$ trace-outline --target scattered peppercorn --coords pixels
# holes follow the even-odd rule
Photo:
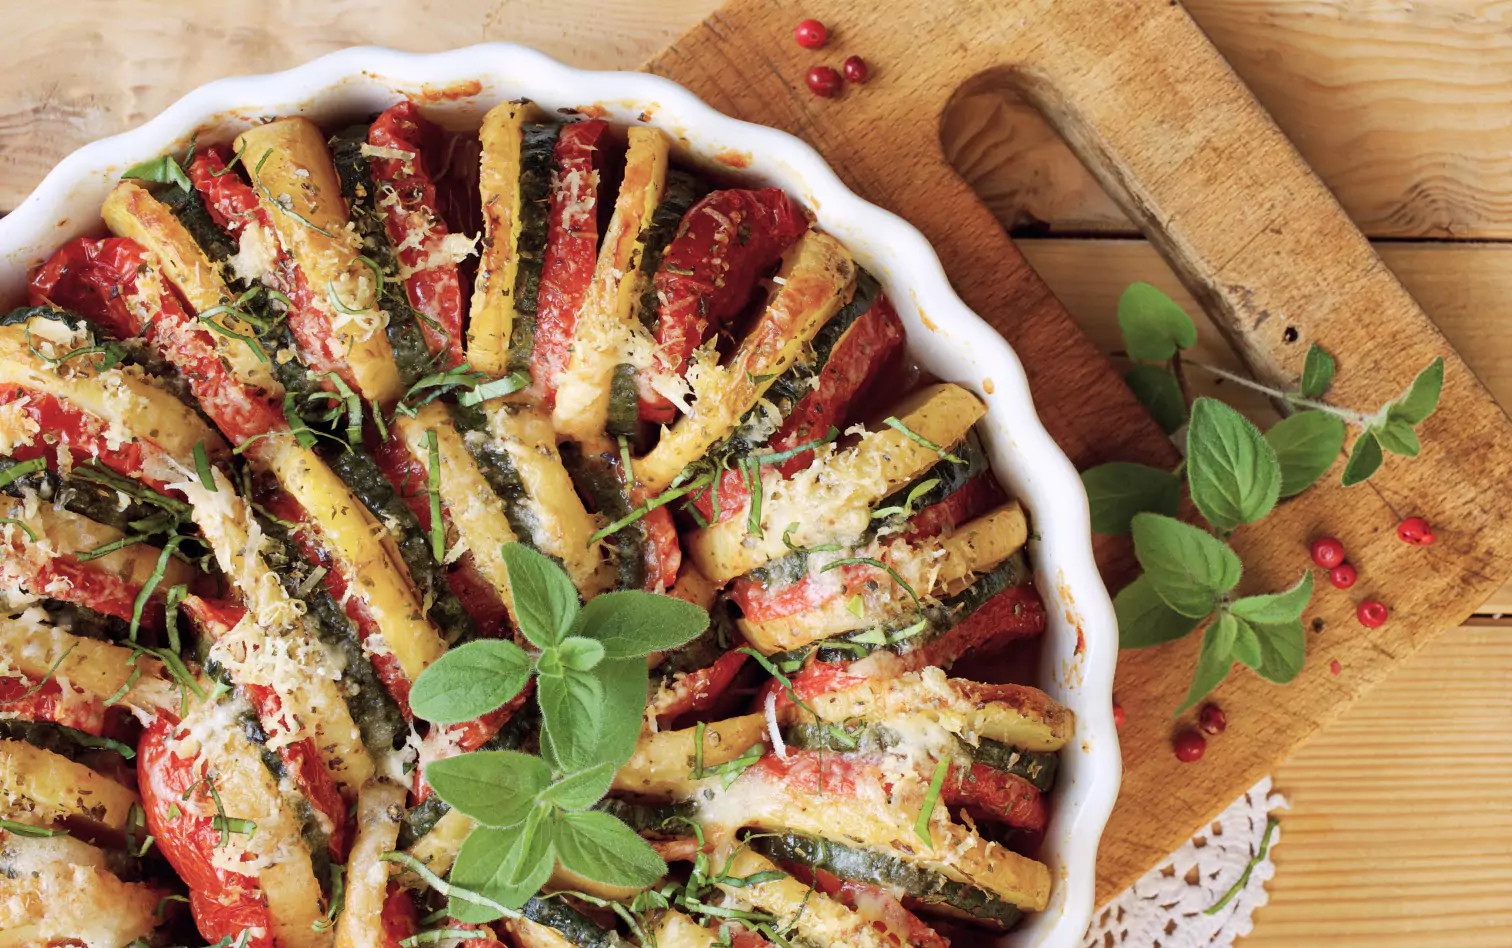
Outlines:
[[[797,24],[794,30],[794,36],[797,43],[802,47],[809,49],[820,49],[826,44],[828,37],[827,27],[820,21],[811,18],[802,20]]]
[[[1199,712],[1198,725],[1202,732],[1211,735],[1216,735],[1224,732],[1227,725],[1226,715],[1220,707],[1214,703],[1209,702],[1203,705]]]
[[[1397,535],[1402,541],[1413,545],[1424,546],[1433,544],[1436,538],[1429,523],[1423,518],[1418,516],[1412,516],[1403,520],[1397,527]]]
[[[844,60],[842,68],[845,79],[853,83],[862,84],[869,79],[869,69],[865,61],[860,56],[852,55]]]
[[[827,98],[837,97],[841,92],[843,87],[843,81],[839,73],[831,67],[825,66],[816,66],[809,69],[806,75],[806,83],[811,91],[816,95]]]
[[[1343,562],[1329,570],[1328,575],[1329,582],[1338,589],[1347,589],[1355,585],[1358,578],[1357,570],[1351,563]]]
[[[1330,662],[1330,670],[1332,674],[1336,676],[1341,673],[1341,663],[1336,658]]]
[[[1384,604],[1376,600],[1364,600],[1357,606],[1357,618],[1362,625],[1368,628],[1378,628],[1386,622],[1388,617],[1388,609]]]
[[[1189,729],[1184,729],[1177,733],[1173,741],[1173,747],[1176,757],[1181,761],[1187,763],[1196,762],[1204,756],[1207,740],[1195,730]]]
[[[1312,560],[1319,566],[1328,569],[1335,567],[1344,561],[1345,553],[1343,543],[1336,538],[1329,536],[1316,538],[1310,545],[1310,552]]]
[[[1113,704],[1113,713],[1115,728],[1119,730],[1123,727],[1125,720],[1125,713],[1120,703],[1115,700]]]

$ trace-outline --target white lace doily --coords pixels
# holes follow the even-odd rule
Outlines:
[[[1224,948],[1251,931],[1253,912],[1268,900],[1265,884],[1275,873],[1269,855],[1255,863],[1242,887],[1217,911],[1207,914],[1240,882],[1254,857],[1260,853],[1273,812],[1288,806],[1284,797],[1272,790],[1268,776],[1228,807],[1203,834],[1195,836],[1096,915],[1084,941],[1084,948]],[[1280,829],[1278,825],[1269,832],[1269,848],[1279,842]]]

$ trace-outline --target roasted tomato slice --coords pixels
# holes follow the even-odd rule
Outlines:
[[[443,245],[449,230],[440,210],[435,179],[445,155],[445,132],[422,116],[414,102],[406,99],[380,114],[369,130],[368,143],[391,153],[371,155],[368,164],[374,180],[383,191],[378,204],[383,211],[387,233],[408,276],[405,285],[410,305],[424,317],[421,328],[432,354],[443,353],[446,365],[455,367],[463,361],[462,315],[464,307],[460,269]],[[409,153],[407,160],[392,152]]]
[[[553,405],[557,378],[567,365],[576,318],[590,285],[596,264],[598,241],[598,203],[605,142],[608,124],[597,119],[566,125],[559,134],[554,152],[545,254],[538,293],[536,335],[532,358],[532,375],[546,405]]]
[[[801,207],[780,188],[714,191],[697,202],[685,216],[653,279],[659,300],[656,334],[662,369],[681,375],[696,347],[743,310],[760,278],[777,263],[781,256],[807,229],[808,222]],[[640,418],[658,424],[670,423],[675,417],[675,406],[661,395],[642,393]]]
[[[121,476],[135,480],[164,495],[171,494],[166,482],[151,474],[174,471],[172,462],[161,448],[145,439],[119,440],[108,421],[49,393],[25,388],[18,385],[0,385],[0,405],[12,404],[38,427],[38,431],[28,444],[16,444],[8,454],[13,460],[22,461],[43,458],[51,470],[59,468],[58,448],[66,447],[72,464],[82,464],[93,461]]]

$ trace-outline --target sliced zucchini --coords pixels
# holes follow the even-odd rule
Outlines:
[[[375,781],[363,787],[357,800],[357,831],[345,872],[345,901],[335,931],[335,948],[366,948],[384,943],[382,916],[392,864],[381,860],[381,855],[395,848],[405,800],[405,789],[398,785],[384,781]]]
[[[21,718],[0,718],[0,740],[25,742],[76,762],[87,764],[100,753],[116,753],[128,760],[135,751],[128,745],[49,721],[32,721]]]
[[[692,824],[697,812],[696,805],[689,803],[662,805],[651,805],[634,803],[614,797],[607,797],[595,805],[594,809],[608,813],[625,823],[638,833],[658,838],[681,838],[693,835]]]
[[[544,928],[554,932],[560,937],[562,944],[579,948],[613,948],[621,942],[615,933],[602,927],[575,909],[560,897],[543,898],[537,897],[527,901],[521,910],[524,922],[533,924],[537,929]],[[544,941],[526,942],[528,946],[554,946],[559,943],[548,938]],[[526,928],[531,937],[540,938],[544,933]]]
[[[217,267],[173,211],[136,182],[123,179],[107,197],[102,208],[103,220],[112,233],[139,243],[191,308],[191,315],[204,314],[233,302],[235,297]],[[272,372],[270,364],[260,359],[247,343],[236,338],[254,336],[253,328],[227,311],[202,318],[220,328],[221,332],[212,332],[217,349],[238,379],[281,399],[283,390]]]
[[[363,250],[358,234],[348,228],[349,220],[338,177],[319,128],[306,118],[294,117],[254,126],[243,132],[235,141],[262,205],[271,217],[279,242],[300,271],[311,290],[315,306],[328,321],[339,352],[343,352],[361,396],[387,405],[404,394],[384,325],[386,320],[378,303],[379,288],[373,272],[362,262]]]
[[[12,536],[13,543],[19,539],[27,545],[23,555],[44,562],[56,556],[85,554],[120,540],[126,535],[121,530],[104,525],[80,515],[47,503],[29,504],[23,500],[0,496],[0,516],[20,521],[38,536],[38,542],[33,543],[22,532]],[[144,543],[136,543],[89,560],[90,567],[111,575],[132,586],[139,587],[146,583],[154,573],[162,550]],[[158,588],[165,591],[174,585],[191,582],[196,574],[189,564],[170,558],[165,566]]]
[[[353,593],[361,597],[373,615],[385,642],[411,682],[445,650],[445,641],[426,616],[412,583],[381,540],[387,534],[328,466],[312,450],[300,447],[292,437],[269,437],[260,442],[259,458],[268,466],[282,487],[300,503],[318,529],[319,540],[345,577]]]
[[[549,415],[539,409],[494,401],[482,407],[488,425],[485,431],[467,433],[464,439],[477,456],[476,441],[493,456],[503,455],[522,493],[509,507],[517,512],[515,532],[534,548],[561,562],[584,599],[611,588],[614,578],[604,558],[602,544],[591,542],[594,533],[601,525],[602,518],[589,514],[577,493],[557,447]]]
[[[969,587],[978,575],[992,569],[1020,550],[1027,539],[1027,523],[1017,502],[1012,502],[964,525],[945,538],[932,538],[913,544],[900,540],[855,551],[858,556],[885,562],[920,596],[949,597]],[[911,626],[927,617],[919,615],[909,595],[891,577],[879,575],[876,583],[859,593],[859,606],[851,598],[840,594],[802,612],[759,621],[744,618],[738,619],[739,628],[753,646],[768,654],[795,650],[852,630],[896,627],[907,617]]]
[[[782,877],[738,886],[722,881],[718,886],[729,897],[777,917],[779,921],[777,928],[788,930],[816,948],[886,948],[893,943],[876,929],[869,918],[844,906],[784,873],[771,860],[743,846],[726,864],[720,878],[746,879],[759,873],[780,873]]]
[[[72,837],[28,838],[10,833],[0,835],[0,947],[17,948],[59,944],[103,945],[123,948],[149,936],[161,922],[155,911],[165,893],[148,884],[123,880],[112,871],[108,853]]]
[[[615,775],[613,789],[628,793],[657,797],[686,797],[701,784],[693,775],[697,762],[697,727],[680,730],[642,734],[635,753]],[[763,714],[753,714],[709,723],[704,730],[702,761],[705,767],[712,767],[738,758],[754,745],[761,744],[766,732],[766,720]]]
[[[1011,928],[1023,915],[1019,908],[981,889],[950,880],[942,874],[912,865],[883,852],[858,849],[816,837],[787,833],[761,836],[751,842],[753,849],[780,863],[795,863],[827,871],[840,879],[888,889],[927,906],[945,906],[951,911],[989,922],[1003,929]]]
[[[511,936],[514,944],[521,948],[574,948],[575,944],[553,928],[532,921],[526,918],[505,920],[504,926]]]
[[[578,443],[566,442],[561,447],[563,462],[571,477],[582,493],[588,497],[598,516],[609,522],[616,522],[632,513],[630,494],[623,480],[621,462],[614,452],[586,453]],[[654,555],[647,549],[650,539],[644,518],[633,521],[608,537],[618,589],[643,590],[646,584],[648,555]]]
[[[504,508],[508,498],[500,498],[474,460],[445,406],[433,401],[419,409],[415,417],[397,417],[393,426],[414,460],[428,471],[432,468],[429,445],[433,432],[437,448],[440,499],[457,534],[457,543],[471,553],[473,563],[481,574],[495,588],[513,618],[514,604],[501,547],[518,540]]]
[[[646,250],[645,239],[666,185],[669,142],[661,131],[649,128],[630,128],[624,176],[591,282],[575,325],[569,361],[559,380],[552,422],[561,437],[582,443],[586,450],[604,450],[612,400],[616,408],[616,428],[625,429],[630,387],[621,383],[617,400],[613,400],[617,367],[626,363],[643,372],[653,369],[654,341],[636,314],[647,276],[638,265]]]
[[[675,237],[682,219],[696,202],[709,192],[710,187],[701,177],[676,169],[667,171],[662,195],[642,235],[643,251],[638,262],[641,278],[641,295],[636,304],[636,318],[650,332],[655,332],[659,318],[659,302],[653,279],[661,265],[665,252]]]
[[[63,756],[28,744],[15,741],[0,741],[0,805],[7,818],[34,825],[48,826],[69,819],[81,819],[110,830],[125,832],[132,807],[141,805],[137,794],[121,784]]]
[[[723,583],[790,553],[788,543],[802,547],[853,543],[871,534],[874,527],[873,509],[888,506],[888,497],[943,461],[938,450],[921,444],[919,438],[937,446],[956,445],[985,413],[985,405],[969,391],[957,385],[945,383],[920,388],[891,410],[905,430],[888,426],[865,434],[856,445],[837,451],[821,446],[809,468],[783,480],[772,467],[762,467],[760,529],[752,531],[748,514],[740,514],[691,532],[685,541],[686,554],[712,580]],[[787,525],[799,524],[784,543]]]
[[[1073,713],[1038,689],[1025,685],[984,685],[965,679],[947,678],[942,670],[933,667],[890,679],[870,678],[855,686],[810,698],[807,703],[822,721],[842,723],[853,719],[876,722],[917,718],[932,721],[968,743],[984,738],[1031,752],[1056,752],[1075,734]],[[794,706],[781,712],[787,722],[803,723],[808,714]]]
[[[516,295],[526,219],[521,171],[524,148],[524,125],[539,120],[542,112],[527,99],[502,103],[486,113],[480,132],[482,154],[479,184],[484,218],[484,240],[468,325],[467,358],[473,368],[496,377],[508,373],[516,313]],[[544,245],[545,217],[540,220],[540,240]]]
[[[692,387],[696,398],[689,414],[680,419],[636,466],[639,479],[651,493],[660,493],[689,465],[703,457],[710,447],[730,434],[776,379],[796,363],[822,326],[846,303],[854,287],[856,267],[848,251],[831,237],[811,230],[788,251],[777,277],[780,287],[726,365],[694,367]],[[705,567],[706,574],[720,582],[720,577]]]
[[[824,662],[854,661],[881,649],[905,656],[927,645],[962,623],[993,598],[1007,589],[1027,581],[1030,575],[1027,561],[1019,552],[977,577],[965,589],[924,605],[922,609],[860,631],[823,640],[814,646],[807,646],[770,656],[779,668],[796,670],[810,653],[817,651],[818,660]]]
[[[651,931],[652,943],[658,948],[714,948],[716,941],[715,933],[696,923],[688,916],[676,911],[667,911],[657,921]]]
[[[62,324],[53,320],[33,319],[27,323],[0,326],[0,386],[11,385],[51,395],[102,420],[113,440],[130,441],[140,439],[159,448],[186,470],[194,470],[193,448],[201,442],[211,459],[227,455],[226,443],[203,419],[171,393],[117,367],[100,372],[89,357],[69,359],[62,370],[30,351],[34,347],[41,350],[45,333],[57,334]],[[180,475],[170,466],[163,465],[161,471],[151,466],[147,473],[159,480],[174,481]],[[91,343],[87,338],[62,345],[58,356]]]
[[[130,649],[103,641],[74,635],[53,625],[40,609],[28,609],[15,616],[0,616],[0,653],[6,656],[10,667],[36,682],[51,674],[100,702],[115,698],[116,702],[149,714],[177,713],[180,706],[179,688],[167,674],[159,660],[135,653]]]

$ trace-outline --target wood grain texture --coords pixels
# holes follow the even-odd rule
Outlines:
[[[1292,799],[1292,809],[1282,815],[1283,842],[1273,850],[1277,873],[1269,885],[1270,902],[1256,914],[1254,934],[1239,943],[1245,948],[1290,948],[1325,944],[1337,948],[1505,948],[1512,940],[1512,744],[1506,737],[1512,730],[1512,627],[1465,627],[1449,633],[1433,647],[1406,661],[1387,680],[1307,744],[1275,773],[1274,786]],[[1246,723],[1232,715],[1223,742],[1243,734]],[[1424,728],[1425,709],[1444,727]],[[1354,673],[1346,661],[1340,677]],[[1326,648],[1315,655],[1326,663]]]
[[[1025,363],[1045,425],[1081,466],[1094,452],[1158,450],[1102,407],[1125,403],[1080,356],[1086,340],[1070,341],[1065,315],[1023,270],[945,165],[937,140],[894,136],[877,145],[876,130],[929,121],[946,107],[940,92],[1010,77],[1059,131],[1123,209],[1139,222],[1250,369],[1285,386],[1295,381],[1307,342],[1318,341],[1354,367],[1334,388],[1345,404],[1382,404],[1447,345],[1179,7],[1151,0],[1116,5],[1072,0],[841,11],[838,0],[793,4],[733,0],[649,64],[726,111],[793,131],[813,143],[857,191],[910,219],[931,239],[964,300],[1007,335]],[[1305,541],[1323,530],[1342,536],[1367,582],[1354,592],[1390,598],[1394,620],[1376,631],[1364,630],[1353,618],[1355,596],[1329,588],[1316,595],[1308,616],[1317,636],[1360,672],[1344,679],[1313,663],[1278,701],[1276,690],[1244,672],[1220,690],[1224,702],[1256,726],[1248,739],[1211,752],[1201,771],[1182,767],[1169,752],[1170,710],[1181,704],[1199,643],[1196,638],[1120,656],[1119,695],[1126,709],[1124,791],[1099,852],[1099,899],[1122,890],[1404,657],[1481,602],[1505,579],[1512,511],[1503,488],[1512,474],[1508,421],[1462,363],[1450,355],[1444,406],[1423,430],[1437,449],[1411,465],[1391,465],[1365,489],[1322,488],[1284,506],[1263,524],[1241,530],[1234,541],[1248,565],[1243,592],[1289,587],[1305,567]],[[844,42],[880,63],[912,62],[906,75],[881,70],[866,93],[831,104],[793,88],[805,58],[785,31],[802,14],[847,24]],[[1408,502],[1448,534],[1427,552],[1396,541],[1393,527]],[[1421,581],[1386,589],[1383,578],[1410,573]],[[940,52],[922,55],[918,43],[926,36]]]
[[[1390,242],[1377,245],[1381,257],[1502,406],[1512,406],[1512,301],[1512,247],[1494,243]],[[1199,336],[1194,357],[1240,372],[1244,368],[1215,326],[1150,244],[1142,240],[1019,238],[1016,246],[1102,351],[1115,352],[1122,344],[1116,320],[1116,303],[1124,288],[1136,280],[1152,283],[1174,297],[1197,322]],[[1264,428],[1279,418],[1272,403],[1257,393],[1193,371],[1193,392],[1218,396],[1239,408]],[[1483,614],[1512,613],[1512,585],[1502,585],[1476,610]],[[1346,359],[1339,368],[1342,374],[1352,370]],[[1376,406],[1360,404],[1347,406],[1371,411]]]
[[[1401,237],[1505,238],[1512,234],[1512,127],[1504,120],[1512,100],[1512,3],[1481,0],[1432,0],[1428,2],[1343,2],[1339,0],[1186,0],[1184,5],[1367,235]],[[994,85],[961,99],[945,122],[945,136],[960,167],[999,217],[1019,227],[1047,228],[1054,233],[1135,232],[1130,220],[1101,190],[1033,107],[1013,90]]]

